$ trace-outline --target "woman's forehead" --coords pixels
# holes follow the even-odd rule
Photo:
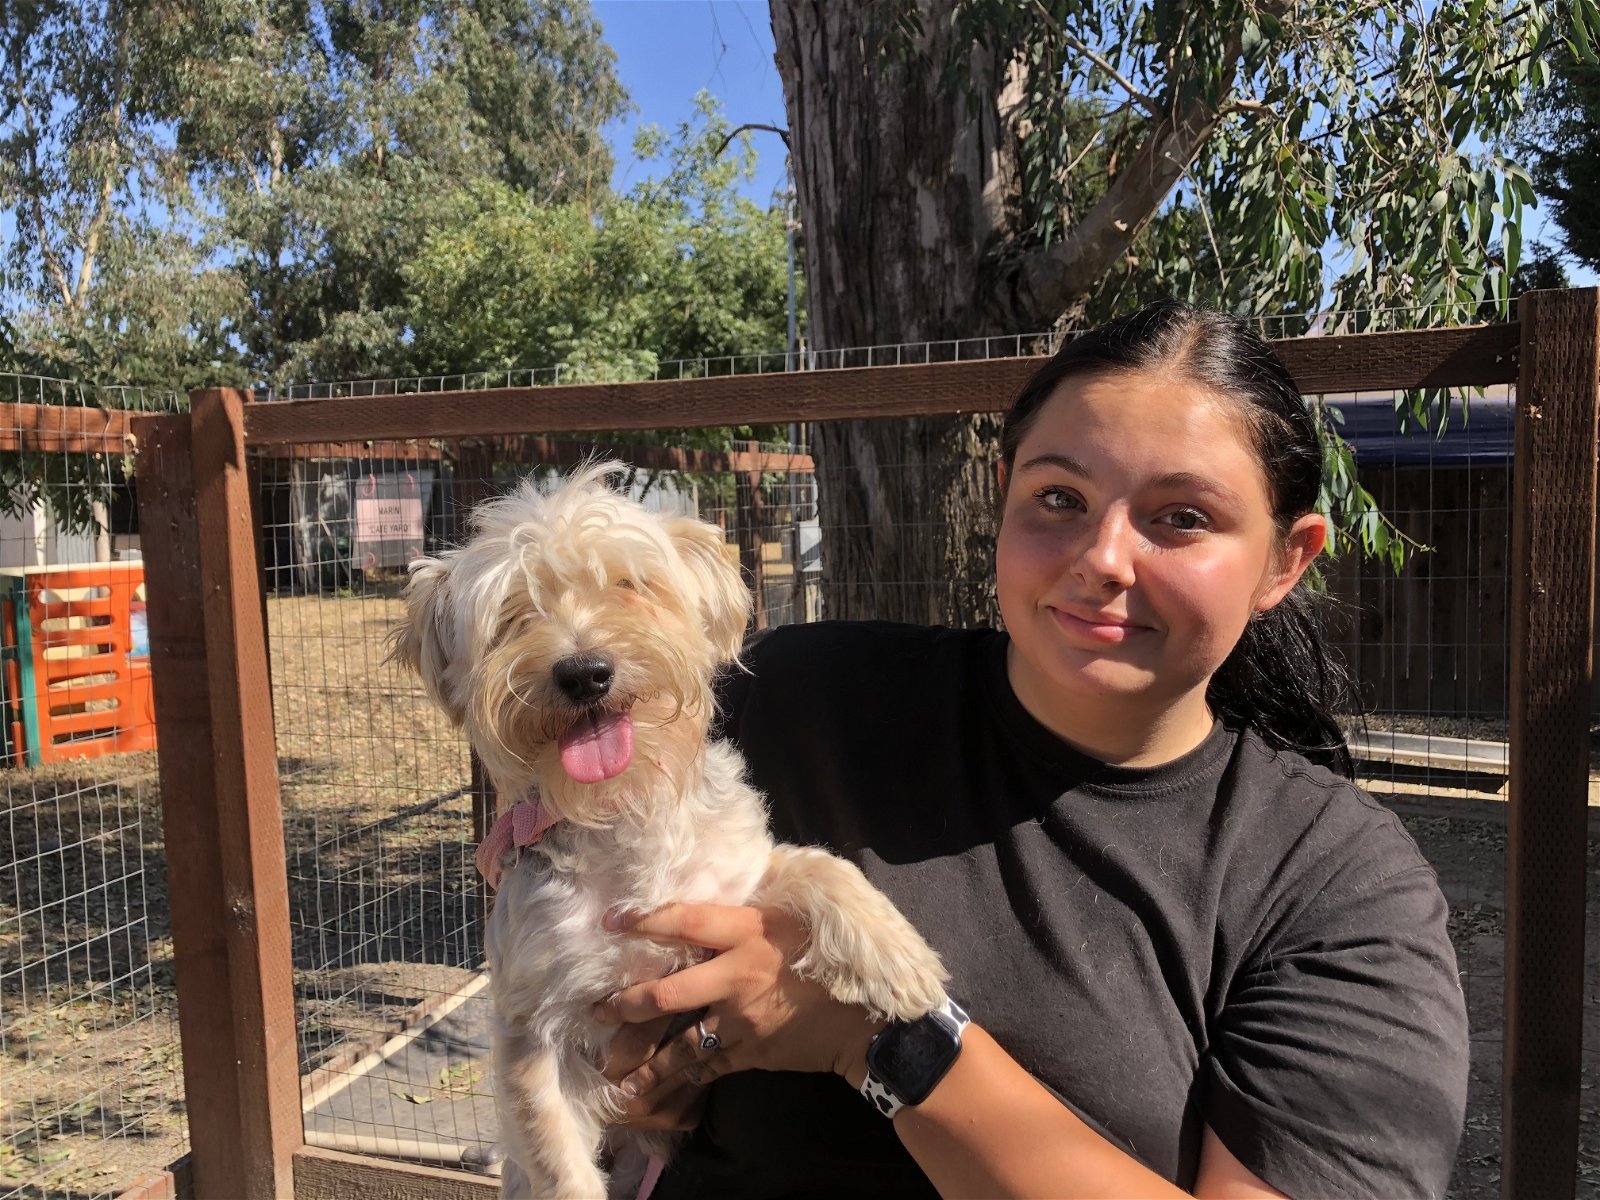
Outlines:
[[[1013,468],[1018,475],[1049,469],[1067,472],[1091,482],[1136,479],[1140,486],[1188,484],[1246,499],[1257,497],[1267,503],[1267,480],[1238,405],[1205,387],[1159,375],[1129,372],[1065,380],[1051,395],[1019,444]]]
[[[1022,443],[1022,448],[1053,442],[1077,443],[1109,438],[1147,450],[1166,449],[1177,455],[1215,451],[1255,459],[1248,428],[1237,404],[1207,387],[1185,380],[1144,372],[1121,372],[1066,379],[1060,383],[1042,407]],[[1071,454],[1070,446],[1051,446],[1047,448]]]

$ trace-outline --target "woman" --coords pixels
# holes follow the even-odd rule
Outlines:
[[[973,1019],[926,1097],[886,1118],[858,1097],[873,1037],[907,1038],[828,998],[786,967],[805,932],[781,911],[685,906],[606,918],[628,935],[694,943],[718,954],[681,974],[631,988],[601,1007],[602,1019],[624,1022],[607,1071],[633,1095],[632,1120],[698,1130],[660,1183],[656,1200],[690,1196],[1417,1196],[1443,1193],[1462,1123],[1467,1068],[1466,1017],[1434,874],[1395,818],[1355,787],[1337,718],[1341,679],[1320,639],[1304,574],[1323,548],[1320,444],[1313,418],[1279,359],[1240,322],[1166,303],[1070,341],[1028,382],[1005,420],[996,585],[1006,633],[841,623],[779,629],[759,640],[726,692],[726,734],[741,746],[783,839],[824,844],[856,861],[943,955],[952,995]],[[701,1010],[722,1048],[705,1051],[699,1029],[658,1044],[674,1014]]]

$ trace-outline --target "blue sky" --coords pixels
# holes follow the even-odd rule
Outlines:
[[[592,8],[617,56],[617,70],[637,109],[609,131],[617,162],[613,185],[622,191],[648,173],[651,165],[638,163],[632,152],[633,133],[643,123],[653,123],[669,130],[692,115],[694,95],[706,89],[722,103],[727,118],[733,126],[754,122],[786,128],[782,89],[773,61],[774,45],[766,0],[593,0]],[[752,135],[759,158],[757,177],[742,189],[753,199],[765,205],[783,185],[785,156],[782,140],[772,133],[757,132]]]

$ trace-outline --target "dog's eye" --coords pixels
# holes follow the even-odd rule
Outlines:
[[[631,591],[637,590],[634,582],[626,578],[621,578],[616,581],[616,586]]]

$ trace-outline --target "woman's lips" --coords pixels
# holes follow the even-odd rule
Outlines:
[[[1050,605],[1049,610],[1059,626],[1069,633],[1100,644],[1113,645],[1122,643],[1139,634],[1149,631],[1149,627],[1132,622],[1126,618],[1074,606]]]

